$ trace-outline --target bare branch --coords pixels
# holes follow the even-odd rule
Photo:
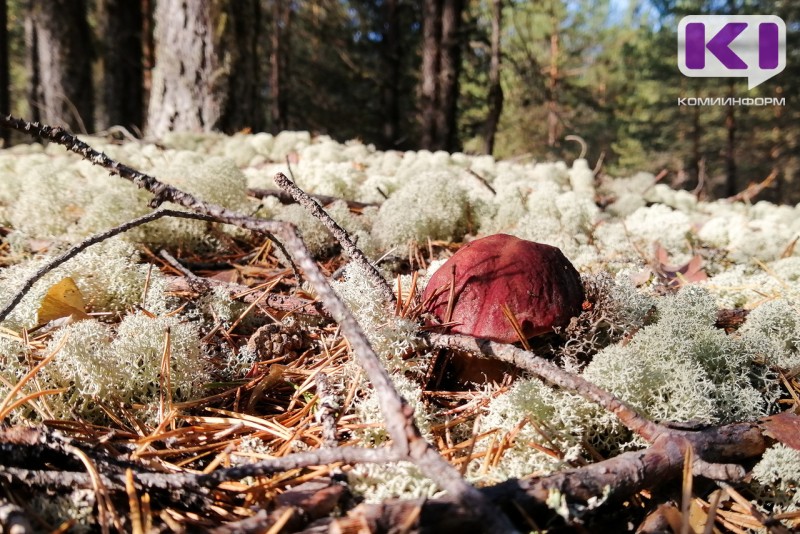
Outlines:
[[[390,285],[364,254],[356,245],[345,230],[324,210],[320,204],[291,181],[282,173],[277,173],[274,178],[277,185],[288,192],[294,199],[325,226],[337,240],[348,255],[362,268],[373,284],[379,288],[388,304],[394,307],[396,303],[396,298]]]
[[[58,266],[63,264],[91,246],[136,227],[156,220],[166,216],[211,221],[217,221],[216,217],[200,214],[166,209],[156,211],[135,219],[103,232],[94,235],[88,238],[47,262],[30,277],[25,282],[22,287],[17,293],[0,311],[0,321],[4,320],[8,315],[15,308],[37,281]]]
[[[433,346],[462,350],[479,356],[498,359],[512,364],[569,391],[576,393],[588,400],[596,403],[616,415],[626,427],[651,442],[661,435],[670,431],[665,427],[648,420],[614,396],[581,377],[568,372],[551,362],[512,345],[498,343],[466,336],[437,334],[430,334],[429,338]]]
[[[268,197],[276,197],[281,204],[292,204],[296,202],[292,195],[286,191],[279,189],[271,189],[249,188],[247,192],[249,196],[260,199]],[[327,195],[313,194],[308,195],[323,205],[327,205],[337,201],[344,201],[351,210],[359,210],[368,207],[378,207],[379,203],[368,203],[349,200]]]
[[[483,521],[488,532],[515,532],[507,516],[492,507],[479,491],[464,480],[456,469],[445,460],[423,437],[413,421],[414,410],[399,394],[353,315],[335,293],[305,245],[295,226],[289,223],[263,220],[229,210],[221,206],[207,203],[187,193],[112,159],[60,128],[40,125],[9,116],[0,117],[0,125],[61,144],[71,151],[150,192],[155,196],[151,204],[155,206],[168,201],[185,207],[193,211],[242,228],[277,236],[315,290],[321,301],[341,327],[342,332],[350,343],[353,353],[375,389],[387,430],[393,441],[392,448],[418,466],[422,472],[463,504],[466,510]]]

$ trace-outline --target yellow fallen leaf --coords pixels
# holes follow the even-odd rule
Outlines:
[[[82,295],[74,280],[70,277],[66,277],[56,284],[51,287],[43,299],[38,312],[37,318],[40,325],[48,323],[54,320],[70,317],[74,321],[90,318],[85,309],[85,303]]]

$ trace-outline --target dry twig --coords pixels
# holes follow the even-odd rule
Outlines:
[[[156,207],[165,202],[172,202],[202,215],[212,217],[219,221],[253,231],[276,236],[302,271],[324,305],[338,323],[351,345],[353,353],[375,389],[388,432],[392,439],[392,454],[414,463],[423,472],[458,501],[464,513],[478,519],[489,532],[515,532],[508,518],[495,510],[478,490],[466,482],[460,475],[423,437],[413,421],[414,409],[399,395],[388,374],[370,345],[356,319],[335,293],[308,250],[293,224],[263,220],[229,210],[221,206],[207,203],[190,194],[116,161],[97,151],[62,128],[39,125],[10,116],[0,117],[0,125],[60,144],[91,162],[153,194],[151,206]],[[381,278],[391,294],[393,303],[394,296],[388,284]],[[355,247],[356,254],[363,257],[363,253]]]
[[[27,280],[12,299],[0,311],[0,321],[4,320],[8,315],[20,302],[38,280],[57,267],[63,264],[91,246],[99,243],[136,227],[156,220],[166,216],[211,221],[218,220],[212,216],[175,210],[164,209],[155,211],[151,213],[135,219],[108,230],[89,237],[60,255],[47,262],[31,276]]]
[[[294,199],[325,226],[337,240],[345,251],[362,269],[375,286],[381,290],[384,298],[391,307],[396,306],[396,298],[390,285],[364,254],[356,245],[345,230],[324,210],[320,204],[291,181],[283,173],[277,173],[274,178],[277,185],[288,192]]]

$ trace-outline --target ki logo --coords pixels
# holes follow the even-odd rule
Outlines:
[[[747,77],[749,90],[783,71],[786,65],[786,25],[780,17],[769,15],[693,15],[681,19],[678,28],[678,65],[682,74],[691,77]]]

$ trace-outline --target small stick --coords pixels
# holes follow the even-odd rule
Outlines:
[[[321,221],[337,240],[345,251],[365,272],[368,278],[379,288],[387,302],[393,306],[396,306],[396,298],[391,287],[377,269],[356,245],[345,230],[328,214],[316,200],[311,197],[290,180],[282,173],[277,173],[274,178],[277,185],[291,194],[293,198],[316,218]]]
[[[178,260],[168,252],[163,249],[158,253],[169,265],[182,274],[187,278],[192,279],[197,279],[198,276],[181,264],[179,260]]]
[[[467,172],[471,175],[477,179],[494,195],[496,195],[496,191],[489,183],[486,179],[472,169],[468,169]]]
[[[330,383],[326,373],[320,372],[315,376],[315,380],[318,397],[318,409],[315,416],[322,426],[322,436],[325,447],[334,447],[338,445],[338,439],[336,427],[336,418],[339,405],[336,396],[331,389]]]
[[[569,373],[553,363],[526,351],[510,345],[459,335],[428,334],[433,347],[457,349],[481,356],[508,362],[566,390],[579,394],[586,399],[599,405],[617,416],[626,427],[652,443],[660,435],[670,433],[670,429],[646,419],[613,395],[603,390],[580,376]]]
[[[22,287],[17,293],[0,311],[0,321],[4,320],[19,303],[38,280],[55,268],[71,259],[87,248],[133,228],[156,220],[166,216],[212,221],[217,221],[216,217],[208,215],[166,209],[155,211],[122,224],[106,231],[93,235],[46,263],[25,281]]]

